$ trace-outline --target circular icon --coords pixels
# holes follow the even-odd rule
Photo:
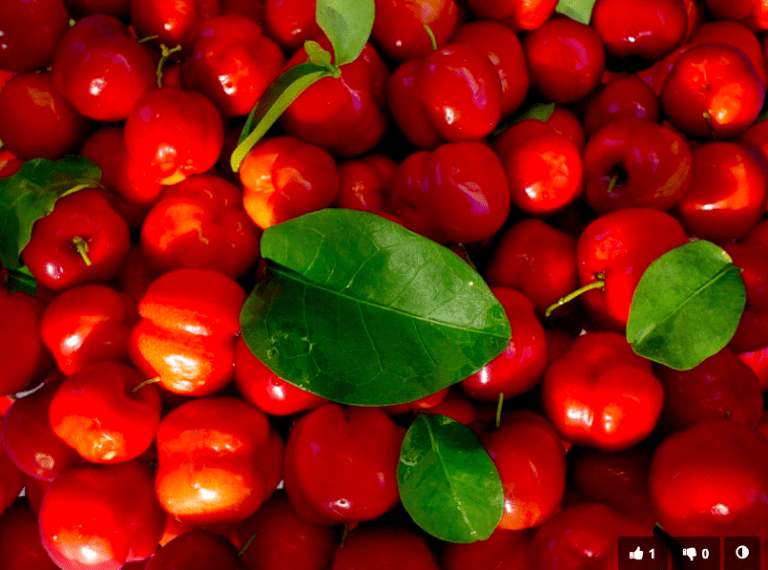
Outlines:
[[[738,559],[746,559],[749,555],[749,550],[746,546],[742,545],[741,545],[736,548],[735,553]]]

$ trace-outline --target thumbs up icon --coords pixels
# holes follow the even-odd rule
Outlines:
[[[644,554],[638,545],[636,548],[634,552],[630,552],[629,554],[629,558],[635,560],[642,560]]]

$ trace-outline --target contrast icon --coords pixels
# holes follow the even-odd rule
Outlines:
[[[749,555],[749,549],[747,546],[743,545],[739,545],[735,550],[736,557],[742,560],[746,559]]]

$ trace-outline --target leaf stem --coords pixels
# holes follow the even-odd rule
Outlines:
[[[424,24],[424,29],[428,35],[430,39],[432,47],[433,50],[437,50],[438,46],[436,38],[431,28],[428,24]]]
[[[144,381],[137,385],[132,391],[133,394],[142,388],[150,384],[158,383],[161,379],[159,376]]]
[[[162,69],[165,63],[170,55],[181,50],[183,46],[179,45],[175,47],[170,49],[164,44],[160,45],[162,51],[161,56],[156,69],[157,83],[158,88],[162,88],[162,78],[163,74]]]
[[[504,392],[500,393],[496,413],[495,422],[495,426],[497,429],[500,427],[501,421],[502,408],[504,399]]]
[[[73,245],[84,261],[86,265],[90,267],[93,264],[88,255],[89,248],[86,240],[76,235],[72,240]]]
[[[605,286],[604,276],[600,275],[597,280],[576,290],[562,298],[546,309],[545,316],[549,317],[554,310],[588,291],[595,289],[599,289],[604,290]]]

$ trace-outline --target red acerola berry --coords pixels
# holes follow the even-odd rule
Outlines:
[[[556,18],[548,21],[525,37],[523,41],[523,47],[533,86],[548,100],[560,104],[566,104],[583,98],[599,84],[605,68],[605,51],[601,38],[594,29],[569,18]]]
[[[288,53],[293,53],[302,47],[305,41],[314,39],[323,33],[316,22],[316,0],[264,0],[264,16],[263,21],[268,35]]]
[[[205,20],[218,14],[220,0],[131,0],[130,11],[130,20],[139,38],[158,36],[155,42],[170,47],[181,45],[185,54],[191,49],[192,37],[197,26]]]
[[[729,142],[712,142],[696,147],[692,152],[693,159],[690,188],[672,211],[687,231],[698,238],[714,241],[722,241],[742,238],[755,226],[765,212],[768,194],[764,172],[765,153],[754,144],[753,152],[741,145]]]
[[[211,100],[224,117],[233,117],[248,114],[267,88],[279,75],[285,62],[285,57],[277,44],[271,39],[263,34],[259,25],[241,15],[231,14],[211,18],[203,22],[197,29],[193,38],[194,44],[193,51],[183,62],[181,68],[181,86],[201,93]]]
[[[114,17],[101,14],[84,17],[67,31],[56,48],[52,65],[52,75],[57,88],[78,110],[82,115],[101,121],[119,121],[125,119],[139,100],[156,82],[155,64],[149,52],[132,37],[127,27]]]
[[[572,111],[565,107],[561,106],[555,106],[551,116],[546,122],[559,134],[568,137],[576,146],[582,153],[586,142],[586,135],[585,130],[580,120]]]
[[[0,15],[0,36],[3,40],[0,44],[0,69],[20,73],[30,72],[47,68],[51,63],[56,46],[64,33],[69,29],[69,16],[66,8],[61,0],[37,0],[33,2],[22,0],[5,0]]]
[[[326,404],[304,415],[292,429],[285,449],[284,482],[286,491],[293,507],[301,517],[313,523],[329,525],[375,519],[398,504],[399,498],[396,473],[404,430],[392,422],[388,415],[378,408],[344,407],[337,404]]]
[[[768,244],[763,243],[748,236],[743,242],[728,242],[721,244],[726,253],[731,256],[734,265],[740,269],[746,290],[746,305],[738,326],[728,345],[734,351],[740,353],[761,349],[768,346]]]
[[[254,146],[242,162],[239,172],[244,189],[243,200],[244,209],[254,223],[263,229],[298,216],[328,207],[333,203],[339,191],[339,171],[333,158],[326,149],[304,142],[296,137],[282,136],[262,140]]]
[[[172,539],[160,549],[156,553],[145,565],[144,570],[209,570],[214,568],[218,570],[242,570],[243,566],[238,561],[238,552],[234,545],[224,537],[202,529],[194,529]]]
[[[768,346],[764,347],[764,348],[746,353],[739,354],[740,359],[754,372],[757,377],[760,384],[760,391],[763,393],[768,391]]]
[[[514,531],[497,528],[487,540],[464,544],[456,543],[446,543],[441,552],[440,557],[441,569],[446,570],[475,570],[479,568],[487,568],[497,570],[534,570],[530,560],[529,549],[531,538],[530,530]]]
[[[53,562],[44,548],[40,536],[37,517],[31,508],[26,498],[21,497],[0,516],[0,548],[3,553],[2,558],[4,570],[59,570],[58,566]]]
[[[46,158],[54,160],[74,151],[80,146],[90,127],[91,121],[79,113],[76,109],[56,88],[50,72],[18,73],[7,80],[0,91],[0,138],[7,149],[20,159]]]
[[[670,122],[686,134],[704,138],[726,139],[736,136],[747,128],[754,121],[763,105],[765,90],[749,60],[741,51],[724,44],[707,44],[691,48],[678,58],[663,84],[660,97],[661,104]]]
[[[659,102],[655,94],[648,84],[634,76],[627,76],[615,80],[610,83],[592,97],[587,107],[584,118],[584,127],[588,136],[590,137],[609,122],[625,119],[633,118],[645,120],[656,123],[660,122]]]
[[[473,15],[479,19],[489,19],[502,21],[504,25],[516,32],[527,30],[533,30],[539,27],[551,17],[558,0],[468,0],[467,4]]]
[[[339,166],[340,185],[338,194],[332,205],[334,207],[373,212],[385,211],[388,207],[392,180],[397,164],[393,159],[381,154],[371,154],[360,158],[341,162]]]
[[[650,2],[643,0],[596,0],[592,13],[591,24],[600,36],[609,55],[618,58],[636,56],[651,62],[661,59],[682,43],[687,26],[687,17],[686,8],[682,0],[657,0]]]
[[[349,534],[343,546],[337,546],[333,556],[333,563],[328,570],[377,570],[381,568],[396,568],[400,570],[439,570],[435,557],[424,539],[402,527],[375,527],[357,529]]]
[[[141,98],[128,116],[125,126],[125,141],[128,151],[138,167],[146,170],[157,182],[168,185],[180,182],[190,175],[205,172],[217,163],[223,144],[224,132],[222,118],[211,101],[198,93],[171,88],[156,88],[150,90]]]
[[[459,8],[454,0],[417,0],[404,3],[393,0],[376,1],[376,13],[370,40],[389,58],[399,64],[411,59],[427,57],[434,48],[429,34],[424,27],[428,26],[434,37],[435,44],[439,49],[449,41],[459,18]]]

